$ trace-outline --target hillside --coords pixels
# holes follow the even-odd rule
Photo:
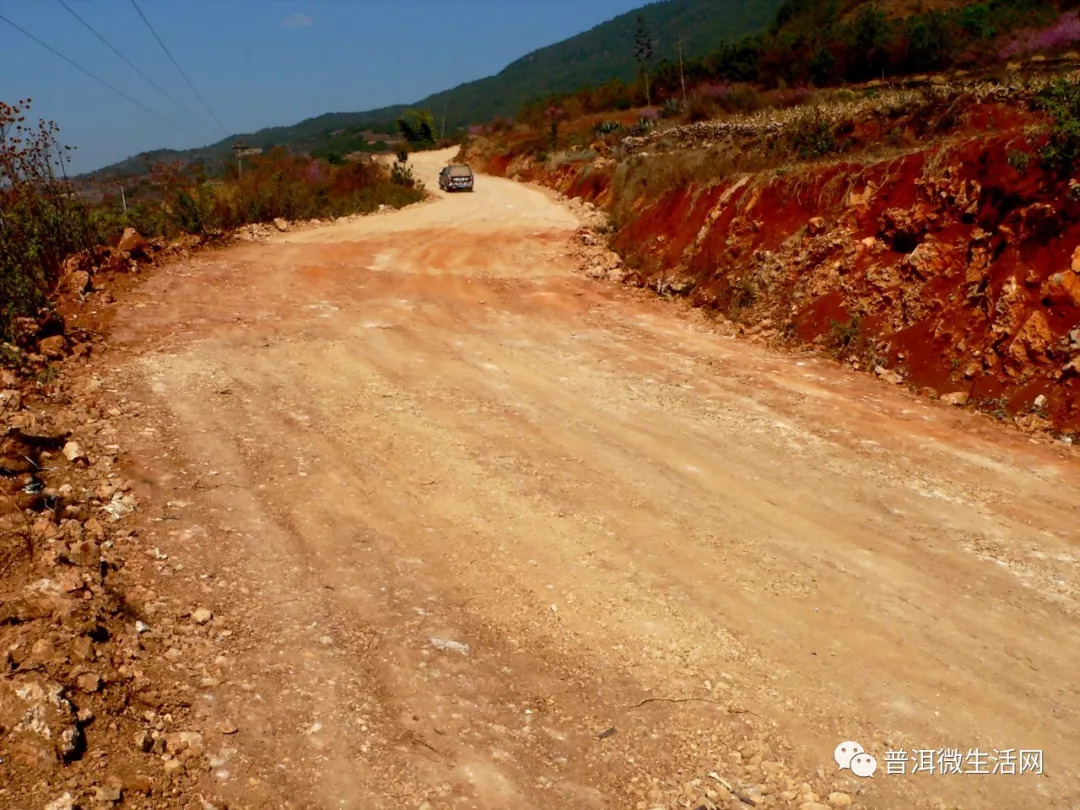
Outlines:
[[[211,145],[191,150],[156,150],[140,154],[90,173],[89,178],[136,176],[146,174],[151,166],[159,163],[177,161],[184,163],[204,162],[210,165],[231,158],[233,145],[241,142],[250,147],[270,148],[279,145],[285,145],[298,151],[309,152],[330,142],[332,133],[342,130],[353,130],[370,126],[386,132],[391,129],[391,122],[409,107],[402,105],[356,113],[330,113],[305,120],[294,125],[266,128],[253,133],[231,135]]]
[[[572,38],[531,53],[513,63],[498,74],[424,99],[418,105],[438,111],[446,104],[448,125],[464,125],[488,120],[497,115],[512,115],[526,102],[549,94],[572,92],[586,85],[602,83],[613,79],[630,81],[639,71],[634,58],[634,40],[638,14],[644,19],[655,46],[654,64],[677,61],[680,36],[686,58],[707,55],[721,43],[767,28],[781,4],[779,0],[672,0],[648,5],[638,11],[624,14]]]
[[[250,146],[266,148],[281,144],[306,153],[326,145],[332,132],[349,128],[386,126],[409,107],[427,108],[441,116],[444,110],[448,130],[515,114],[528,101],[548,94],[570,92],[584,85],[616,79],[629,80],[635,75],[634,38],[637,14],[644,18],[655,44],[655,63],[676,60],[680,36],[685,57],[705,56],[721,42],[767,28],[782,0],[665,0],[618,17],[561,42],[527,54],[497,74],[437,93],[407,105],[398,105],[368,111],[329,113],[288,126],[271,127],[252,133],[240,133],[204,147],[185,151],[161,150],[144,153],[91,173],[93,177],[142,175],[156,162],[169,161],[217,163],[230,157],[232,145],[241,141]]]

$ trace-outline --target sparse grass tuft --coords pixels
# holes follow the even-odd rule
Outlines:
[[[1007,161],[1009,166],[1022,176],[1026,174],[1031,160],[1030,153],[1017,149],[1010,149],[1007,155]]]
[[[847,353],[855,348],[860,337],[861,318],[856,313],[846,322],[839,322],[833,319],[830,323],[830,335],[829,346],[840,353]]]

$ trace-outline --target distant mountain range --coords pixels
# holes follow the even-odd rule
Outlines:
[[[782,0],[667,0],[644,6],[556,44],[529,53],[494,75],[434,94],[412,104],[391,106],[362,112],[324,114],[289,126],[279,126],[231,136],[213,144],[191,150],[158,150],[144,153],[91,173],[94,178],[144,175],[153,164],[168,161],[218,163],[231,157],[233,145],[241,142],[250,147],[286,146],[301,153],[325,149],[334,137],[369,129],[391,132],[394,120],[410,107],[430,110],[441,123],[444,113],[447,130],[489,121],[497,116],[513,116],[525,103],[549,94],[571,92],[589,84],[598,84],[614,79],[631,80],[638,72],[633,49],[637,16],[644,18],[655,47],[654,61],[676,60],[680,40],[685,58],[707,55],[722,42],[765,29],[773,20]]]

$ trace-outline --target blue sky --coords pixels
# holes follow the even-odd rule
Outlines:
[[[0,13],[117,88],[175,122],[160,121],[101,86],[0,20],[0,101],[33,98],[32,116],[56,120],[66,143],[77,147],[73,169],[84,172],[156,147],[190,148],[219,140],[228,134],[293,123],[324,112],[355,111],[414,101],[457,84],[495,73],[529,51],[559,41],[643,4],[644,0],[181,0],[135,0],[228,132],[218,128],[148,31],[129,0],[66,0],[67,4],[139,68],[204,123],[200,125],[164,97],[82,26],[57,0],[0,0]]]

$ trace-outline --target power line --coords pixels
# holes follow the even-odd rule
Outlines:
[[[129,0],[163,50],[172,62],[200,102],[220,128],[227,134],[227,130],[212,110],[186,74],[137,4],[135,0]]]
[[[194,114],[160,86],[136,65],[132,62],[74,10],[65,0],[56,0],[60,4],[99,40],[161,94],[170,101],[202,127],[206,126],[205,122]]]
[[[75,62],[5,16],[0,13],[0,21],[5,22],[62,60],[105,87],[151,115],[172,126],[177,127],[191,133],[190,129],[166,116],[159,113],[130,96]]]

